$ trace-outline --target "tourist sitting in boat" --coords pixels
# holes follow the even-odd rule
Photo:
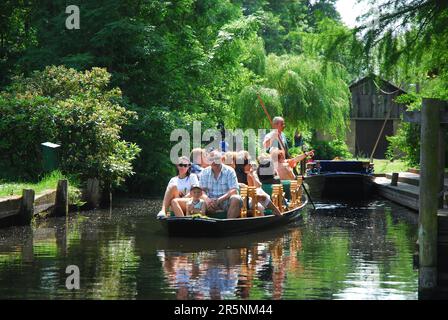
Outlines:
[[[162,208],[157,216],[167,216],[167,211],[171,206],[176,216],[184,216],[182,210],[175,210],[172,206],[173,200],[178,198],[182,198],[189,197],[190,195],[191,186],[199,184],[198,179],[196,175],[191,173],[191,164],[188,158],[183,156],[178,159],[176,166],[177,175],[170,180],[166,189],[163,201]]]
[[[260,182],[263,184],[279,184],[281,183],[280,179],[279,179],[272,160],[269,154],[263,154],[258,157],[258,167],[256,171],[258,177]]]
[[[256,191],[258,203],[258,209],[261,213],[267,208],[272,210],[275,215],[282,215],[278,208],[274,205],[270,199],[270,197],[261,187],[262,184],[259,179],[250,161],[251,160],[249,152],[245,151],[241,151],[237,153],[236,160],[236,167],[235,169],[238,181],[241,186],[252,186],[256,187]]]
[[[200,183],[205,193],[204,198],[206,202],[207,210],[210,213],[222,210],[227,211],[227,218],[238,218],[243,204],[242,199],[238,194],[239,187],[235,171],[233,168],[222,163],[221,152],[214,150],[208,154],[208,160],[211,166],[203,170]]]
[[[205,215],[206,213],[206,204],[204,199],[202,199],[203,192],[201,187],[199,186],[201,185],[192,185],[190,190],[191,198],[187,203],[186,206],[186,215],[199,214]]]
[[[237,153],[232,151],[227,151],[229,152],[225,152],[222,157],[222,161],[224,164],[229,166],[235,169],[235,165],[236,157]]]
[[[275,169],[281,181],[282,180],[295,180],[296,178],[295,173],[294,175],[293,169],[297,164],[297,163],[310,156],[310,157],[314,156],[314,151],[306,152],[302,154],[290,159],[286,159],[284,150],[281,150],[277,148],[271,148],[271,158],[274,164]]]
[[[191,168],[191,173],[193,173],[197,175],[198,179],[200,179],[201,174],[203,170],[204,169],[209,166],[206,159],[206,154],[205,149],[199,148],[194,148],[191,152],[191,159],[192,163]]]

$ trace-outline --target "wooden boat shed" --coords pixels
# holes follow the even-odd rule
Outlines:
[[[349,87],[351,94],[350,129],[347,134],[346,141],[351,153],[356,156],[369,158],[384,124],[384,129],[382,133],[373,157],[379,159],[384,159],[388,144],[386,136],[391,136],[395,134],[401,121],[401,116],[405,110],[404,106],[396,103],[394,99],[398,96],[406,92],[402,89],[389,82],[374,75],[369,75],[358,80],[352,83]]]

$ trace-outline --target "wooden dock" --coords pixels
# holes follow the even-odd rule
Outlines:
[[[413,170],[415,172],[400,172],[398,175],[398,181],[397,186],[391,185],[392,179],[392,173],[388,173],[384,175],[378,176],[372,179],[378,194],[387,199],[411,209],[415,211],[419,211],[419,187],[420,175]],[[444,182],[445,190],[448,190],[448,178],[445,176]],[[445,192],[445,200],[448,192]]]

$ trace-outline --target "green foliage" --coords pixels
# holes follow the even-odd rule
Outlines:
[[[1,155],[0,170],[7,169],[10,175],[36,178],[40,170],[40,142],[47,140],[61,142],[63,146],[64,170],[77,171],[86,176],[101,175],[103,179],[119,184],[135,170],[136,175],[129,179],[129,189],[159,193],[174,169],[167,159],[170,150],[169,133],[175,128],[191,129],[193,120],[201,120],[203,129],[216,126],[217,121],[224,121],[227,127],[270,127],[255,95],[260,93],[272,116],[279,114],[288,117],[288,126],[300,125],[305,131],[320,130],[339,136],[343,134],[348,110],[348,83],[350,75],[358,65],[347,63],[342,57],[326,64],[320,53],[334,33],[345,33],[332,0],[308,1],[272,0],[184,0],[180,1],[86,0],[81,3],[81,30],[68,30],[64,27],[66,0],[42,1],[13,1],[5,0],[0,6],[0,46],[0,87],[9,84],[8,93],[2,93],[0,104],[7,117],[0,122],[0,132],[5,132],[5,139],[0,139],[0,150],[15,150]],[[123,141],[122,137],[139,145],[142,149],[132,168],[131,164],[138,150],[137,146]],[[66,70],[45,69],[48,65],[66,65]],[[96,67],[106,68],[110,74],[100,73]],[[13,146],[14,138],[21,143],[22,148]],[[24,163],[19,160],[32,158],[37,161]],[[37,76],[32,73],[37,70],[46,70]],[[312,32],[320,35],[313,39]]]
[[[417,124],[403,122],[397,132],[395,136],[386,137],[389,142],[389,144],[386,155],[389,160],[402,159],[410,166],[419,166],[420,160],[420,126]]]
[[[259,128],[263,125],[268,125],[265,115],[257,99],[257,92],[260,93],[271,116],[281,115],[287,118],[288,125],[292,127],[299,126],[305,130],[314,129],[336,136],[342,136],[345,132],[346,125],[349,109],[349,93],[347,85],[343,80],[344,70],[338,66],[329,64],[325,67],[319,60],[303,56],[276,56],[271,54],[267,57],[265,78],[262,87],[247,87],[242,90],[234,104],[234,108],[239,117],[238,125],[245,127]]]
[[[105,69],[94,68],[90,71],[80,72],[62,67],[47,67],[43,72],[35,72],[28,78],[18,77],[6,92],[0,93],[0,109],[3,116],[0,122],[0,134],[2,138],[0,146],[1,160],[24,173],[24,178],[36,178],[41,172],[41,164],[40,142],[53,141],[61,143],[61,169],[65,172],[79,174],[82,178],[99,177],[103,182],[118,185],[128,176],[133,174],[131,163],[140,151],[137,145],[120,139],[122,126],[135,115],[120,105],[121,92],[118,88],[108,89],[110,76]]]
[[[345,159],[353,157],[354,156],[350,153],[346,144],[343,140],[335,139],[331,141],[317,141],[315,140],[311,142],[311,149],[315,149],[315,155],[314,159],[319,160],[331,160],[337,157]]]

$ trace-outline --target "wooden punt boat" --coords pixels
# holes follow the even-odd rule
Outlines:
[[[373,165],[368,162],[358,161],[337,161],[322,160],[308,164],[307,173],[305,180],[311,197],[316,200],[329,199],[347,200],[352,199],[365,199],[371,196],[373,192],[373,184],[371,183],[373,176]]]
[[[296,199],[298,205],[291,209],[283,211],[281,216],[277,216],[266,210],[265,214],[257,216],[234,218],[230,219],[226,218],[226,212],[220,212],[203,217],[192,216],[178,217],[173,216],[159,217],[158,219],[170,236],[201,237],[220,237],[232,235],[239,235],[268,229],[288,224],[301,218],[307,204],[308,200],[304,194],[300,193],[300,197]]]

